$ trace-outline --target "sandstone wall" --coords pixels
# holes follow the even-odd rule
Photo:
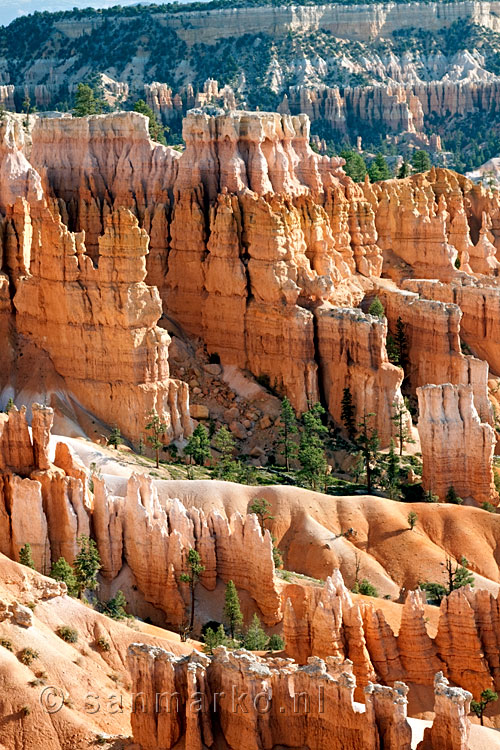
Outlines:
[[[471,497],[479,504],[498,500],[493,479],[493,457],[496,440],[493,428],[489,425],[481,422],[473,401],[472,386],[444,384],[446,385],[428,385],[417,389],[419,404],[419,414],[418,429],[420,438],[423,464],[422,484],[426,490],[430,490],[443,501],[449,488],[453,486],[462,498]]]
[[[348,750],[375,750],[381,746],[389,750],[411,750],[413,733],[407,720],[408,686],[397,681],[393,688],[370,683],[365,690],[365,711],[352,700],[356,683],[348,662],[311,657],[307,665],[299,667],[291,660],[263,659],[244,651],[229,652],[223,647],[216,648],[212,657],[193,651],[190,656],[177,657],[161,648],[136,643],[129,646],[128,657],[135,699],[131,714],[133,737],[142,750],[153,750],[160,746],[168,750],[181,740],[191,748],[199,748],[223,741],[228,748],[244,747],[253,750],[266,744],[270,747],[289,745],[291,741],[322,750],[333,746]],[[470,730],[469,709],[471,694],[460,688],[450,688],[448,682],[439,671],[435,677],[435,717],[431,727],[425,729],[424,739],[418,746],[419,750],[467,750]],[[211,696],[216,696],[216,703],[209,707]],[[193,704],[192,696],[197,696],[197,704]],[[235,696],[244,702],[235,703]]]

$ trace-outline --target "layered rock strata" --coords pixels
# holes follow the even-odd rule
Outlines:
[[[12,123],[8,117],[3,125],[0,169],[4,172],[0,205],[5,214],[3,222],[2,267],[10,281],[15,330],[18,336],[25,337],[45,350],[76,401],[107,424],[118,426],[124,434],[138,441],[148,413],[155,409],[167,425],[165,440],[180,439],[191,432],[188,386],[169,377],[168,358],[169,335],[155,325],[162,313],[160,298],[156,289],[145,284],[149,237],[145,230],[139,228],[137,220],[124,206],[134,196],[140,196],[140,186],[122,175],[122,185],[132,182],[119,197],[119,207],[113,212],[106,210],[98,227],[93,226],[98,259],[98,268],[87,253],[84,233],[72,233],[66,224],[76,226],[79,221],[76,209],[82,210],[88,190],[81,175],[58,167],[57,156],[51,165],[50,178],[57,184],[64,184],[66,203],[44,198],[40,177],[22,154],[20,140],[10,130]],[[92,127],[92,120],[74,120],[80,130],[64,134],[64,120],[58,120],[59,135],[66,135],[66,148],[77,151],[82,146],[81,129]],[[111,174],[92,170],[92,180],[103,186],[111,179]],[[158,190],[143,197],[142,210],[159,198]],[[123,146],[128,156],[140,160],[140,150]],[[118,117],[110,122],[122,136],[119,125],[123,118]],[[46,120],[38,122],[38,129],[44,131]],[[45,184],[49,178],[40,163]],[[149,162],[150,178],[155,176]],[[62,152],[52,149],[53,157]],[[98,127],[106,126],[106,117]],[[30,157],[36,159],[36,147]]]
[[[291,736],[301,746],[321,749],[337,745],[355,750],[359,747],[377,749],[381,738],[388,750],[410,750],[411,731],[406,718],[406,685],[399,684],[393,689],[371,684],[366,693],[366,708],[353,703],[353,694],[356,683],[348,668],[344,671],[342,664],[311,658],[307,666],[299,667],[290,659],[265,660],[245,651],[228,652],[224,647],[218,647],[211,658],[193,651],[192,656],[177,658],[162,649],[134,643],[129,649],[129,661],[136,704],[132,709],[132,728],[135,741],[145,750],[161,747],[172,748],[179,739],[183,738],[191,749],[211,744],[214,740],[222,737],[229,748],[259,748],[264,741],[270,747],[286,744]],[[196,693],[205,704],[198,713],[193,712],[186,697]],[[166,704],[155,718],[155,695],[160,695]],[[178,695],[179,700],[175,712],[165,706]],[[216,700],[216,707],[211,711],[212,698]]]
[[[459,496],[466,498],[471,497],[479,504],[499,501],[495,488],[493,473],[493,458],[496,440],[493,428],[488,424],[481,422],[473,400],[472,386],[444,384],[446,385],[428,385],[417,389],[419,404],[419,416],[418,427],[422,453],[423,467],[422,482],[425,489],[429,490],[443,501],[451,485],[455,488]]]
[[[142,750],[171,749],[181,740],[191,748],[201,748],[223,741],[228,748],[249,748],[285,746],[293,739],[294,744],[321,749],[334,746],[349,750],[386,748],[390,750],[409,750],[412,746],[412,731],[407,719],[407,685],[397,681],[393,688],[370,683],[365,690],[365,706],[354,702],[353,695],[356,683],[348,664],[329,657],[325,660],[311,656],[306,666],[299,667],[290,659],[263,659],[245,651],[230,652],[222,646],[215,649],[212,657],[193,651],[190,656],[177,657],[163,649],[136,643],[129,646],[128,655],[134,694],[131,717],[134,740]],[[468,715],[471,694],[460,688],[452,688],[439,671],[434,678],[435,717],[431,727],[425,729],[424,739],[418,746],[419,750],[467,750],[470,730]]]

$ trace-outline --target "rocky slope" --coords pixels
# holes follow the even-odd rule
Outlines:
[[[374,146],[386,133],[414,146],[426,146],[438,152],[441,134],[455,147],[456,127],[462,131],[466,147],[478,145],[473,130],[487,126],[495,132],[500,108],[498,66],[500,39],[496,4],[460,1],[445,4],[411,2],[402,4],[273,6],[265,4],[251,7],[151,8],[72,12],[19,19],[0,34],[0,102],[9,109],[20,109],[27,94],[38,109],[69,108],[76,85],[90,74],[100,73],[111,104],[145,98],[179,137],[181,117],[190,108],[207,104],[308,114],[318,135],[341,142],[361,135]],[[471,148],[467,161],[497,156],[485,146],[479,155]]]
[[[310,149],[308,117],[238,111],[214,117],[195,110],[184,121],[184,152],[150,142],[144,115],[126,112],[88,118],[37,118],[27,145],[18,121],[6,115],[0,127],[1,297],[1,406],[11,397],[18,403],[0,416],[0,552],[17,561],[21,545],[30,543],[37,568],[44,574],[61,555],[73,562],[81,534],[93,536],[102,561],[100,596],[105,599],[122,589],[134,614],[183,631],[191,594],[184,578],[190,548],[199,552],[204,568],[197,591],[195,630],[222,617],[224,586],[231,579],[239,590],[246,625],[256,612],[270,632],[284,633],[291,662],[261,662],[243,654],[176,660],[160,652],[137,646],[130,651],[132,681],[145,688],[207,684],[216,691],[226,685],[225,669],[232,669],[242,689],[260,690],[260,678],[287,702],[296,689],[323,681],[338,705],[346,705],[337,737],[354,748],[409,745],[405,681],[415,690],[415,715],[433,710],[435,674],[441,671],[457,688],[437,679],[436,719],[423,738],[422,748],[467,747],[469,691],[476,699],[484,688],[499,688],[497,514],[480,509],[498,504],[493,471],[500,355],[498,351],[500,207],[498,195],[449,170],[437,169],[402,180],[356,184],[343,173],[343,159],[317,155]],[[374,496],[336,497],[293,487],[259,487],[212,481],[176,481],[156,479],[86,439],[117,426],[137,450],[152,408],[166,421],[163,444],[182,446],[197,420],[206,420],[220,397],[217,420],[227,423],[241,445],[272,424],[280,406],[252,377],[289,397],[298,414],[320,399],[342,432],[341,400],[345,387],[351,390],[356,422],[371,414],[384,448],[396,434],[396,412],[410,432],[414,423],[403,402],[403,391],[414,406],[423,463],[423,488],[443,500],[452,483],[468,503],[464,507],[441,503],[406,504]],[[169,748],[186,733],[194,748],[224,738],[231,747],[244,731],[250,746],[262,735],[270,747],[286,744],[287,725],[279,716],[242,726],[223,713],[218,721],[150,717],[131,715],[135,741],[145,748],[161,741]],[[443,565],[466,557],[476,586],[451,592],[438,609],[427,606],[416,589],[421,581],[445,583]],[[303,742],[318,748],[333,729],[323,716],[298,722]],[[268,500],[272,516],[264,532],[248,506],[257,496]],[[16,627],[31,615],[9,598],[2,625]],[[71,741],[57,725],[50,730],[62,747],[85,747],[86,722]],[[388,602],[350,594],[361,576],[369,579]],[[0,741],[10,748],[24,713],[0,730]],[[285,573],[275,570],[273,536],[283,554]],[[366,312],[377,295],[387,315],[379,317]],[[417,528],[409,528],[408,511],[417,511]],[[406,334],[395,359],[394,352],[401,329]]]

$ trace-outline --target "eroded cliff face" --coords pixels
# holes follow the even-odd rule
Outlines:
[[[129,646],[128,655],[135,699],[131,715],[134,740],[142,750],[153,750],[160,746],[169,750],[181,739],[191,748],[202,748],[223,740],[228,748],[258,748],[265,742],[268,747],[280,747],[289,743],[291,737],[302,746],[323,749],[337,746],[347,750],[375,750],[381,746],[390,750],[409,750],[413,745],[411,727],[407,720],[408,686],[397,681],[393,688],[371,683],[364,690],[365,706],[354,702],[355,681],[349,663],[330,657],[324,660],[311,656],[306,666],[298,666],[293,660],[263,659],[244,651],[229,652],[221,645],[211,657],[193,651],[190,656],[177,657],[161,648],[136,643]],[[468,716],[471,694],[463,689],[452,687],[439,671],[434,678],[435,717],[431,727],[425,729],[424,740],[418,744],[419,750],[465,750],[468,746],[470,723]],[[163,703],[158,706],[158,695]]]
[[[137,197],[141,191],[131,178],[130,193],[120,195],[116,210],[92,211],[85,201],[86,189],[83,177],[57,165],[63,153],[52,140],[53,161],[49,175],[56,185],[63,184],[67,204],[61,199],[59,203],[43,191],[41,177],[22,155],[20,138],[14,138],[13,123],[8,118],[2,125],[3,156],[1,164],[5,174],[1,192],[4,215],[2,223],[2,269],[10,285],[11,303],[4,315],[13,314],[18,348],[26,338],[46,352],[74,400],[105,423],[118,426],[122,432],[134,440],[139,440],[148,413],[155,410],[166,424],[165,440],[180,439],[191,433],[188,385],[169,377],[168,352],[170,336],[156,324],[163,313],[157,288],[146,285],[146,260],[149,250],[149,236],[126,206],[131,191]],[[85,232],[71,232],[67,225],[78,226],[80,210],[92,217],[90,232],[91,242],[98,247],[93,259],[87,252]],[[78,131],[65,140],[66,148],[77,150],[83,141]],[[93,172],[93,179],[103,185],[111,184],[111,174]],[[133,144],[121,143],[125,152],[140,162],[140,148],[133,154]],[[77,126],[91,126],[91,120],[74,120]],[[144,198],[154,204],[159,195],[157,191]],[[113,149],[118,160],[126,161],[118,146]],[[123,138],[119,118],[111,123]],[[154,179],[150,163],[143,168]],[[91,154],[83,157],[88,164],[93,162]],[[133,172],[132,161],[127,161],[128,168]],[[146,151],[150,143],[143,139]],[[45,168],[39,163],[42,174]]]
[[[155,325],[163,312],[188,335],[202,338],[209,353],[219,356],[222,363],[249,370],[289,397],[299,413],[320,398],[339,424],[343,388],[350,387],[358,421],[373,411],[382,445],[387,445],[396,431],[392,417],[402,403],[401,384],[414,395],[419,386],[447,383],[471,385],[481,421],[494,424],[487,392],[490,367],[494,375],[500,372],[500,360],[494,334],[499,296],[497,246],[500,241],[500,207],[497,197],[460,176],[440,168],[408,179],[358,185],[343,174],[341,159],[320,156],[309,149],[309,122],[305,116],[237,112],[213,116],[194,110],[184,121],[185,150],[182,154],[149,141],[145,118],[137,113],[38,120],[33,129],[30,162],[22,155],[20,139],[5,137],[4,170],[14,153],[18,164],[15,190],[22,192],[13,204],[6,188],[3,255],[6,300],[4,326],[13,312],[17,331],[44,347],[76,399],[105,422],[118,425],[126,435],[138,441],[144,413],[156,408],[167,422],[166,440],[181,439],[190,432],[187,385],[168,377],[168,335]],[[399,324],[404,327],[407,350],[396,366],[387,355],[388,332],[393,338]],[[360,312],[377,293],[386,307],[387,324]],[[461,340],[476,357],[461,353]]]

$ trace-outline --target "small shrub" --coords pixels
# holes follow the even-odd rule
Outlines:
[[[34,611],[37,605],[36,602],[29,602],[25,605],[32,611]]]
[[[46,679],[41,677],[37,677],[27,683],[32,687],[35,687],[46,684]]]
[[[3,638],[1,639],[0,640],[0,646],[12,652],[13,650],[12,642],[8,639]]]
[[[110,643],[105,637],[101,636],[96,640],[96,646],[100,651],[105,652],[109,652],[110,650]]]
[[[458,496],[456,491],[453,485],[450,485],[446,495],[445,499],[447,503],[456,504],[460,505],[463,504],[463,499],[459,496]]]
[[[28,706],[26,705],[21,708],[21,712],[23,715],[24,716],[29,716],[31,713],[31,708]]]
[[[76,643],[78,640],[78,631],[70,626],[60,626],[56,631],[58,636],[63,640],[68,643]]]
[[[270,636],[268,644],[267,649],[271,651],[282,651],[285,647],[285,643],[282,637],[278,634],[274,634]]]
[[[482,505],[481,507],[482,509],[491,513],[496,513],[496,507],[492,504],[489,502],[485,501]]]
[[[355,583],[352,590],[355,593],[361,594],[366,596],[377,597],[379,596],[377,589],[365,578],[360,581]]]
[[[32,662],[38,659],[40,655],[38,651],[29,647],[25,647],[21,652],[19,656],[20,661],[27,666],[31,666]]]

